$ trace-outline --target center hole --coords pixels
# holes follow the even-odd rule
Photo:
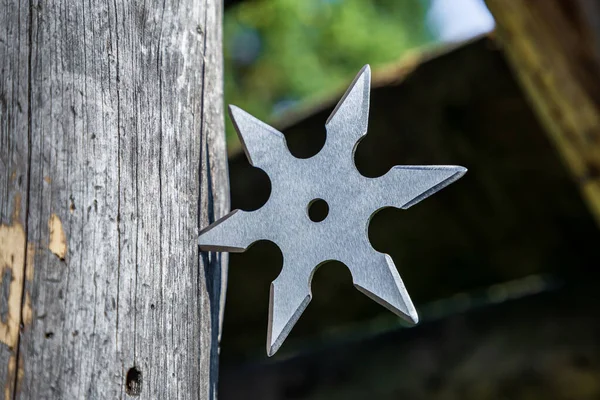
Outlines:
[[[329,211],[329,207],[327,202],[322,199],[318,198],[311,201],[308,206],[308,215],[311,221],[316,222],[320,222],[324,220],[327,216]]]

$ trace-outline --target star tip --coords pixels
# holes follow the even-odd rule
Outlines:
[[[407,322],[412,325],[417,325],[420,319],[417,311],[408,294],[405,290],[401,290],[401,294],[403,302],[403,307],[395,307],[394,312]]]
[[[460,166],[456,166],[455,168],[456,174],[456,179],[458,179],[465,175],[467,173],[468,169],[465,167]]]
[[[361,122],[365,124],[364,130],[366,134],[366,118],[363,114],[368,112],[368,107],[371,78],[371,73],[370,64],[365,64],[352,81],[332,112],[329,116],[325,123],[326,127],[329,125],[337,114],[340,108],[346,101],[349,96],[354,92],[356,96],[362,96],[364,101],[366,97],[366,111],[363,106],[362,110],[353,110],[364,117],[364,121]],[[357,87],[362,89],[362,95],[359,90],[357,93]]]
[[[235,128],[238,133],[242,142],[245,140],[242,135],[243,127],[250,121],[256,118],[243,109],[233,104],[228,104],[228,111]]]
[[[235,115],[243,111],[240,107],[237,106],[232,104],[228,104],[228,108],[227,106],[229,112],[232,117],[235,117]]]
[[[420,321],[418,313],[417,314],[416,310],[412,310],[408,316],[407,314],[407,318],[406,318],[408,322],[414,325],[417,325],[419,322]]]
[[[357,75],[350,87],[351,88],[355,86],[357,82],[361,80],[366,81],[370,84],[371,78],[371,69],[369,64],[365,64],[367,65],[363,66]]]
[[[283,343],[283,339],[282,339],[281,335],[274,339],[273,338],[272,334],[268,334],[267,337],[266,352],[268,357],[271,357],[275,355]]]
[[[271,346],[267,344],[267,356],[269,357],[273,357],[277,351],[278,351],[279,347],[274,345]]]

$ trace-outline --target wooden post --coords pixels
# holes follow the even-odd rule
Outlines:
[[[22,1],[0,0],[0,292],[0,381],[4,386],[4,399],[113,399],[131,396],[147,399],[207,399],[216,397],[218,346],[227,262],[224,256],[200,254],[197,244],[198,228],[228,212],[229,205],[222,97],[221,0],[144,1]]]
[[[566,163],[570,168],[595,219],[600,225],[600,24],[600,8],[595,0],[485,0],[496,20],[498,40],[502,43],[515,72],[540,119]]]

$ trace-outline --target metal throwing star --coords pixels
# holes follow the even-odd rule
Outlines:
[[[311,300],[311,279],[317,267],[328,260],[337,260],[349,267],[355,287],[369,297],[409,322],[418,323],[418,315],[390,256],[373,250],[368,238],[368,227],[371,217],[379,210],[386,207],[408,208],[457,180],[466,173],[466,168],[458,166],[396,166],[380,178],[368,178],[361,175],[354,165],[354,152],[359,141],[367,133],[371,74],[368,64],[359,73],[326,122],[327,140],[318,154],[308,159],[298,159],[289,152],[283,134],[235,106],[230,106],[230,113],[250,163],[266,172],[271,180],[271,195],[263,208],[250,212],[235,210],[200,232],[199,244],[202,251],[242,252],[257,240],[269,240],[277,244],[283,255],[283,265],[280,275],[271,283],[267,345],[267,353],[270,357],[277,351]],[[316,199],[323,199],[328,203],[329,213],[322,222],[313,222],[308,215],[308,206]]]

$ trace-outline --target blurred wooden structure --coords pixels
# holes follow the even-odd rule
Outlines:
[[[597,222],[600,223],[600,3],[594,0],[560,0],[542,1],[520,0],[485,0],[496,19],[498,27],[496,34],[498,41],[506,52],[510,64],[540,120],[573,174],[587,203]]]
[[[598,33],[599,7],[592,1],[486,0],[499,25],[495,33],[444,51],[410,56],[395,67],[374,73],[369,135],[358,146],[355,163],[366,176],[380,176],[395,164],[460,164],[470,169],[461,181],[408,211],[384,210],[373,219],[369,232],[374,248],[392,255],[410,292],[427,321],[434,301],[438,321],[337,348],[335,343],[358,327],[365,332],[385,331],[394,326],[393,317],[354,290],[345,267],[334,264],[322,266],[313,280],[313,301],[274,360],[251,362],[263,358],[269,282],[278,275],[282,257],[274,244],[258,243],[245,254],[231,256],[228,302],[223,340],[224,372],[222,382],[225,398],[253,398],[245,392],[265,398],[330,398],[359,399],[377,393],[379,398],[544,398],[597,399],[600,356],[596,340],[600,318],[594,291],[599,277],[600,155]],[[324,123],[341,92],[328,101],[289,115],[276,125],[285,133],[291,152],[304,158],[316,154],[324,142]],[[232,208],[257,209],[269,196],[269,180],[238,154],[230,159]],[[506,293],[502,282],[529,277],[533,279],[551,278],[546,292],[477,311],[468,311],[478,300],[469,293]],[[467,304],[457,316],[444,307],[444,297]]]

